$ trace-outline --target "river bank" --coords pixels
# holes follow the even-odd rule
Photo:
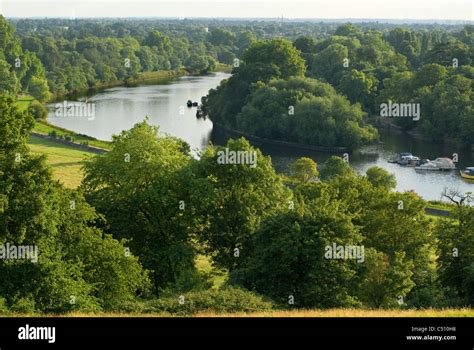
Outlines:
[[[431,138],[424,135],[420,132],[415,129],[411,130],[406,130],[399,126],[393,123],[390,118],[375,118],[374,126],[380,131],[394,133],[402,135],[407,135],[414,139],[425,142],[431,143],[435,143],[439,144],[439,142],[436,142]],[[447,147],[451,147],[456,148],[460,147],[474,153],[474,144],[470,146],[461,146],[453,140],[442,140],[441,144]]]
[[[158,126],[161,134],[169,134],[182,139],[188,143],[195,155],[206,148],[209,142],[224,146],[229,138],[246,137],[266,155],[270,155],[276,170],[280,173],[287,173],[295,160],[301,157],[310,157],[318,164],[324,163],[332,154],[340,156],[348,150],[339,148],[323,149],[298,145],[294,146],[284,143],[256,139],[241,133],[225,133],[219,131],[219,126],[204,118],[196,118],[196,108],[189,108],[185,105],[187,100],[198,101],[230,75],[223,73],[216,73],[203,76],[183,76],[168,84],[158,85],[143,85],[135,87],[117,87],[101,91],[88,100],[95,105],[95,118],[83,116],[61,117],[54,114],[54,105],[50,105],[50,111],[47,121],[51,126],[37,124],[46,130],[42,133],[48,134],[55,127],[73,131],[77,135],[88,135],[97,140],[80,140],[90,146],[108,149],[108,144],[98,146],[96,142],[110,141],[113,135],[120,134],[123,130],[127,130],[147,116],[150,124]],[[452,157],[455,152],[459,157],[458,170],[474,165],[474,155],[459,148],[416,139],[405,133],[399,133],[393,129],[387,133],[380,129],[381,141],[361,148],[351,153],[349,157],[350,164],[357,172],[364,174],[370,167],[377,166],[383,168],[396,176],[397,182],[396,191],[414,191],[427,200],[440,200],[445,188],[456,189],[463,193],[472,191],[473,185],[462,179],[458,171],[421,173],[412,168],[403,167],[387,162],[402,152],[410,152],[424,159],[434,159],[438,157]]]
[[[53,103],[67,99],[76,99],[83,96],[91,96],[103,90],[115,87],[128,86],[134,86],[142,84],[146,84],[155,85],[168,83],[180,77],[188,74],[187,70],[181,69],[174,71],[168,71],[144,72],[140,73],[138,77],[125,80],[117,80],[105,83],[100,83],[86,89],[76,90],[61,94],[55,94],[47,101],[44,103]]]
[[[229,73],[232,71],[232,67],[225,64],[219,63],[214,71],[210,73],[192,73],[183,68],[177,70],[163,71],[148,71],[139,73],[138,77],[124,80],[117,80],[105,83],[100,83],[88,88],[69,92],[62,94],[53,94],[50,99],[45,102],[45,104],[52,103],[71,98],[76,99],[83,96],[90,96],[106,89],[117,87],[132,87],[140,85],[158,85],[170,83],[174,80],[184,76],[205,76],[212,73],[222,72],[223,73]]]
[[[204,77],[210,74],[192,74],[184,69],[173,71],[143,72],[137,78],[126,81],[116,81],[99,84],[90,88],[64,94],[57,94],[46,103],[50,104],[61,101],[65,99],[77,99],[84,96],[92,96],[108,89],[120,87],[134,87],[144,85],[165,85],[177,80],[182,77]],[[80,150],[90,148],[91,152],[97,153],[101,150],[108,150],[110,145],[109,141],[101,140],[82,133],[78,133],[67,128],[60,127],[52,124],[45,120],[37,120],[34,128],[31,134],[74,147]],[[30,96],[24,96],[19,98],[17,104],[22,110],[26,110],[34,98]],[[231,66],[223,64],[219,64],[216,68],[216,72],[222,72],[226,73],[232,70]]]
[[[228,128],[221,124],[213,122],[214,128],[219,129],[225,133],[232,137],[244,137],[248,140],[257,145],[262,145],[267,146],[288,148],[292,149],[305,150],[317,152],[333,153],[334,154],[350,153],[353,151],[348,148],[342,147],[332,147],[316,146],[308,144],[276,140],[262,138],[239,131]]]

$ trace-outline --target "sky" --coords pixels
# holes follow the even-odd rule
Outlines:
[[[464,20],[474,21],[474,0],[293,0],[243,0],[239,1],[233,0],[131,0],[127,1],[117,0],[0,0],[0,13],[7,17],[66,17],[70,18],[93,17],[172,17],[176,18],[221,17],[248,18],[276,18],[282,16],[287,19],[304,18],[333,19],[373,19]]]

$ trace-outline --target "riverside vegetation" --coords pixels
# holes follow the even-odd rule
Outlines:
[[[320,168],[309,157],[296,160],[288,177],[275,173],[271,159],[244,139],[230,140],[223,146],[210,145],[195,159],[185,141],[159,134],[159,128],[144,121],[114,137],[105,154],[84,156],[84,177],[78,187],[68,188],[54,179],[42,153],[47,151],[29,137],[36,124],[33,109],[17,100],[17,93],[28,94],[40,101],[97,84],[129,79],[141,71],[178,68],[208,72],[217,60],[228,64],[241,57],[231,77],[203,99],[203,111],[215,122],[260,136],[321,145],[354,147],[377,139],[374,116],[380,98],[403,102],[408,92],[410,99],[441,99],[442,103],[432,103],[423,125],[402,124],[406,128],[417,128],[439,140],[453,139],[466,146],[472,139],[472,28],[468,26],[456,32],[420,32],[403,28],[380,32],[347,25],[336,28],[329,38],[323,37],[316,25],[298,25],[307,36],[295,39],[291,25],[284,29],[293,42],[283,39],[259,40],[271,27],[244,32],[239,25],[199,32],[194,21],[178,38],[171,38],[138,20],[127,28],[105,21],[103,26],[88,20],[66,30],[61,20],[16,20],[18,33],[2,18],[0,119],[0,246],[37,246],[39,253],[37,263],[24,258],[0,259],[0,313],[109,313],[120,312],[181,315],[214,313],[231,314],[290,312],[303,309],[422,309],[449,309],[444,315],[469,315],[474,301],[474,208],[468,205],[470,196],[451,210],[450,218],[433,220],[424,213],[426,203],[413,192],[394,192],[395,178],[376,166],[359,175],[341,158],[333,156]],[[364,259],[325,258],[327,247],[363,247]],[[220,154],[230,151],[256,155],[254,165],[217,162]],[[448,68],[446,60],[455,51],[461,66]],[[58,163],[65,163],[72,154],[58,154]],[[446,112],[454,116],[444,128]],[[106,64],[101,57],[116,52]],[[349,70],[343,65],[347,57],[352,62]],[[177,29],[168,22],[163,31]],[[133,69],[121,64],[129,58]],[[20,56],[20,70],[13,65]],[[191,46],[188,37],[198,41]],[[401,79],[410,89],[401,87]]]
[[[38,246],[38,262],[23,260],[2,260],[0,292],[3,312],[89,312],[108,311],[189,314],[204,312],[250,312],[277,309],[330,308],[458,307],[471,305],[472,233],[473,208],[463,205],[453,209],[451,219],[429,220],[424,212],[425,202],[414,194],[393,192],[394,179],[382,169],[373,168],[365,175],[357,175],[342,158],[332,157],[320,175],[311,159],[300,158],[293,168],[293,175],[285,179],[275,173],[270,160],[244,140],[230,140],[226,146],[209,146],[197,160],[190,155],[188,146],[176,138],[158,135],[158,128],[143,122],[115,137],[108,153],[92,157],[86,164],[84,181],[77,190],[68,190],[52,179],[43,157],[32,155],[25,146],[35,119],[30,114],[20,111],[12,98],[2,96],[0,182],[2,198],[0,221],[2,243]],[[348,259],[325,259],[325,247],[333,244],[365,246],[364,264]],[[257,152],[256,168],[243,164],[218,164],[218,152],[226,149]],[[213,269],[204,270],[201,256],[209,257]]]

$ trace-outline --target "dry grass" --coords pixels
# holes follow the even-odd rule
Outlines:
[[[474,317],[474,309],[463,308],[461,309],[437,309],[415,310],[370,310],[348,309],[309,310],[281,311],[276,311],[249,313],[216,314],[211,312],[207,313],[201,313],[194,315],[185,317],[275,317],[322,317],[360,317],[364,318],[371,317],[460,317]],[[70,313],[66,314],[56,315],[49,314],[45,315],[37,314],[28,314],[0,315],[0,317],[58,317],[143,317],[184,317],[167,314],[127,313],[101,313],[97,314],[75,313]]]

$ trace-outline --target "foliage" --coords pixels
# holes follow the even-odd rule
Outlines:
[[[204,291],[189,292],[182,295],[177,295],[158,299],[157,301],[149,304],[146,312],[163,312],[175,315],[191,315],[210,312],[220,314],[220,313],[255,312],[270,311],[273,307],[272,303],[268,301],[256,294],[237,287],[226,286],[219,290],[212,289]]]
[[[243,267],[232,274],[231,281],[242,285],[249,289],[270,297],[283,307],[309,307],[318,308],[341,307],[358,304],[351,296],[351,280],[355,274],[353,262],[332,260],[325,257],[325,247],[336,244],[356,244],[361,241],[361,237],[356,227],[352,225],[348,216],[335,209],[340,204],[331,200],[324,195],[311,203],[307,203],[307,207],[271,217],[262,224],[251,243],[252,254]]]
[[[320,172],[320,176],[322,180],[327,180],[335,177],[340,175],[351,174],[354,172],[347,162],[340,157],[336,156],[332,156],[324,163]]]
[[[366,171],[366,175],[368,180],[373,186],[377,187],[381,187],[389,190],[396,188],[396,179],[394,175],[389,173],[384,169],[379,167],[374,166],[370,168]]]
[[[270,159],[262,155],[261,151],[250,146],[249,142],[244,139],[229,140],[226,146],[210,146],[204,152],[193,170],[195,177],[193,185],[193,197],[198,201],[197,214],[203,217],[208,226],[198,237],[205,245],[207,252],[211,254],[215,263],[219,266],[232,270],[239,266],[248,255],[246,245],[263,219],[272,213],[288,206],[291,194],[274,170]],[[248,152],[255,155],[255,168],[248,164],[222,164],[218,162],[219,152],[226,152],[226,148],[230,152]]]
[[[194,270],[195,249],[190,242],[191,236],[200,232],[202,225],[198,216],[194,214],[196,204],[190,197],[190,174],[187,168],[192,161],[189,152],[189,147],[180,140],[169,137],[158,137],[158,127],[152,127],[146,121],[136,124],[131,130],[124,131],[113,139],[111,151],[89,161],[85,166],[84,186],[88,200],[107,220],[108,224],[104,229],[115,237],[130,239],[130,250],[139,256],[145,268],[149,269],[156,292],[175,283],[181,274]]]
[[[292,164],[291,169],[291,177],[298,182],[305,183],[316,180],[319,174],[317,169],[317,165],[311,158],[303,157],[298,159]]]
[[[267,85],[260,85],[249,98],[249,102],[244,106],[236,118],[237,128],[250,134],[266,138],[297,142],[321,146],[342,146],[353,147],[373,140],[377,135],[376,129],[365,124],[364,120],[365,116],[359,106],[350,104],[345,98],[337,94],[330,85],[312,79],[295,77],[285,80],[273,80]]]
[[[44,162],[44,158],[31,155],[26,146],[26,140],[33,125],[33,117],[29,114],[18,110],[12,98],[0,96],[0,125],[9,125],[1,129],[2,135],[0,139],[0,189],[2,209],[0,213],[0,245],[29,246],[36,250],[36,254],[17,259],[0,260],[0,272],[2,279],[0,286],[0,294],[13,310],[25,312],[36,310],[46,312],[64,312],[70,310],[81,310],[85,311],[118,309],[124,301],[130,301],[148,288],[148,276],[135,257],[125,255],[124,243],[103,234],[100,230],[94,227],[94,223],[100,220],[93,208],[86,203],[81,193],[67,190],[51,179],[50,173]]]
[[[436,228],[436,234],[440,242],[438,250],[439,258],[439,268],[440,280],[443,286],[449,291],[448,295],[455,298],[459,298],[462,305],[473,305],[474,301],[473,256],[474,258],[473,231],[474,208],[467,206],[461,206],[452,211],[456,220],[440,220]]]
[[[39,119],[42,120],[46,119],[47,115],[48,115],[48,111],[46,107],[37,101],[32,101],[28,107],[28,112],[32,114],[35,119]]]

